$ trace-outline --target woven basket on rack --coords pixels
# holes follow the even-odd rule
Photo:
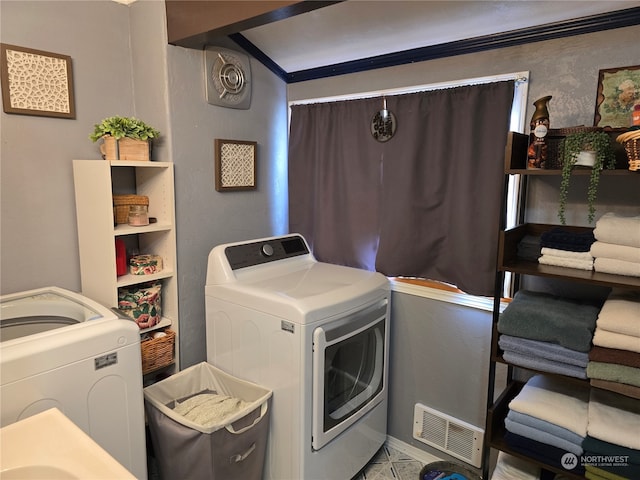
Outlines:
[[[602,127],[574,126],[554,129],[549,129],[546,137],[547,149],[547,160],[545,169],[562,169],[563,164],[562,153],[562,144],[566,136],[577,133],[602,131]]]
[[[623,144],[629,161],[629,170],[634,171],[640,171],[640,130],[633,130],[620,135],[616,139],[616,141]]]
[[[131,205],[149,205],[149,199],[147,196],[135,195],[113,195],[114,215],[116,225],[117,224],[124,224],[128,223],[129,210]]]
[[[141,342],[142,366],[142,373],[145,374],[173,363],[174,355],[175,332],[170,329],[164,330],[165,336],[150,339]]]

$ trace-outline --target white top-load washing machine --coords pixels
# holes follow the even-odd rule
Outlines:
[[[56,286],[0,296],[0,426],[5,426],[52,408],[57,408],[137,478],[145,479],[147,475],[145,429],[139,328],[134,321],[122,319],[109,309],[81,295]]]
[[[235,376],[273,389],[271,421],[264,478],[274,480],[350,479],[360,471],[383,444],[386,438],[389,313],[389,281],[381,274],[316,261],[302,235],[293,234],[217,246],[210,252],[205,290],[207,358],[209,362]]]

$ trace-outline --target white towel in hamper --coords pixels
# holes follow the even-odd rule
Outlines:
[[[189,420],[203,427],[210,427],[222,422],[227,418],[247,407],[250,404],[238,398],[210,393],[196,395],[176,404],[173,410]]]

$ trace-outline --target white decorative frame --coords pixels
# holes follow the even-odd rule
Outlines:
[[[73,90],[72,62],[70,56],[1,43],[0,48],[0,65],[2,92],[3,109],[6,113],[75,119],[75,108]]]
[[[257,142],[251,141],[229,140],[215,139],[215,187],[217,191],[248,190],[256,188],[256,154]]]

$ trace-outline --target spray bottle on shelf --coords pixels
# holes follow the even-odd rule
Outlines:
[[[528,153],[527,168],[534,169],[538,169],[545,168],[547,159],[547,148],[546,137],[550,124],[548,108],[548,103],[552,96],[546,96],[535,101],[533,104],[536,108],[531,120],[530,125],[531,131],[530,136]]]

